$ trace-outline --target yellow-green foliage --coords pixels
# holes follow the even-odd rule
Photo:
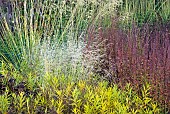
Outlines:
[[[7,112],[8,109],[10,104],[9,97],[7,94],[8,94],[8,91],[5,91],[7,92],[3,95],[0,95],[0,112],[3,113]]]
[[[72,113],[77,114],[93,114],[91,113],[98,114],[156,114],[161,112],[160,108],[156,102],[149,96],[149,90],[150,88],[148,83],[144,84],[140,95],[134,92],[129,83],[124,90],[120,90],[117,85],[109,86],[107,82],[103,81],[99,81],[98,83],[94,83],[89,80],[83,81],[85,80],[80,80],[76,82],[70,81],[68,80],[64,82],[59,78],[55,76],[49,75],[51,74],[46,74],[46,75],[38,79],[34,76],[29,75],[28,77],[20,80],[20,82],[26,82],[25,89],[18,92],[13,91],[7,87],[7,89],[4,93],[0,95],[0,113],[6,113],[10,112],[15,113],[22,113],[24,112],[29,114],[40,113],[68,114]],[[3,74],[8,81],[12,76],[5,76],[8,74]],[[33,84],[34,81],[34,86],[29,85]],[[31,80],[30,78],[29,76],[31,76]]]

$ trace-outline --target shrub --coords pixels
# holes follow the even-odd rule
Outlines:
[[[108,86],[108,83],[105,81],[94,83],[90,80],[68,81],[61,79],[61,76],[55,76],[48,74],[44,75],[42,79],[37,79],[37,76],[31,75],[30,74],[31,78],[24,78],[19,81],[18,85],[15,80],[18,80],[13,78],[13,71],[15,75],[15,69],[11,72],[7,71],[8,73],[6,74],[2,71],[6,71],[6,69],[1,69],[1,73],[4,77],[0,79],[2,79],[0,84],[3,84],[6,88],[6,92],[5,89],[3,94],[1,92],[0,113],[31,113],[29,114],[36,113],[51,113],[55,114],[60,113],[60,114],[65,113],[74,113],[78,114],[83,113],[89,114],[90,113],[113,113],[117,114],[132,113],[137,113],[141,114],[146,113],[161,113],[161,110],[156,102],[151,98],[149,94],[150,86],[147,84],[143,85],[142,90],[141,88],[142,95],[137,94],[129,84],[127,84],[124,90],[120,90],[117,85]],[[31,87],[29,83],[34,83],[35,86]]]

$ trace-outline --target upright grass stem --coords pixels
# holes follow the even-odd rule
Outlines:
[[[120,0],[114,1],[102,1],[101,3],[96,0],[92,1],[90,0],[86,1],[82,0],[82,1],[73,0],[69,1],[65,0],[61,0],[57,1],[53,0],[37,0],[39,1],[27,0],[21,1],[15,0],[17,1],[10,1],[9,3],[12,8],[12,20],[8,22],[9,21],[5,18],[1,22],[4,27],[2,31],[2,37],[0,41],[1,46],[0,48],[4,51],[0,51],[1,55],[1,58],[6,60],[10,63],[11,61],[16,68],[21,70],[36,67],[37,63],[34,61],[42,61],[37,57],[40,50],[36,47],[41,47],[42,44],[48,42],[49,44],[54,46],[67,45],[67,41],[74,40],[77,44],[81,42],[79,38],[82,33],[86,33],[86,30],[90,23],[96,24],[96,27],[98,22],[98,18],[103,17],[109,15],[114,16],[115,11],[117,6],[120,4]],[[71,37],[67,36],[71,35]],[[47,59],[46,57],[46,61],[48,61]]]
[[[125,24],[122,26],[126,27],[124,26],[130,27],[134,22],[138,24],[140,26],[144,24],[145,23],[153,23],[154,25],[155,21],[157,24],[158,22],[163,24],[167,23],[170,19],[170,12],[168,8],[169,6],[170,8],[170,1],[168,0],[123,0],[124,3],[123,4],[119,9],[119,11],[121,19],[120,23]]]

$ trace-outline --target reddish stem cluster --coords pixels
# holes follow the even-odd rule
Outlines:
[[[95,30],[90,28],[88,34],[88,41],[86,49],[90,50],[104,49],[102,58],[99,59],[104,62],[100,62],[95,66],[101,67],[102,70],[106,70],[112,74],[112,82],[119,84],[121,88],[129,81],[137,91],[140,91],[143,83],[147,81],[151,84],[151,95],[156,99],[162,103],[164,103],[170,106],[170,32],[166,26],[152,26],[152,27],[148,24],[146,24],[141,28],[136,27],[133,25],[132,29],[128,31],[124,31],[116,27],[115,20],[112,26],[105,30],[101,30],[101,29],[96,32]],[[103,41],[102,46],[98,45]],[[99,52],[98,55],[102,54]]]

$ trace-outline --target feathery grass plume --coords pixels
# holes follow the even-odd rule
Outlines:
[[[58,44],[66,43],[69,37],[66,37],[71,33],[73,36],[75,42],[79,43],[79,36],[84,32],[86,32],[86,29],[89,25],[89,23],[94,23],[92,24],[98,23],[98,18],[103,18],[107,15],[113,16],[115,9],[122,1],[104,1],[100,2],[96,0],[95,1],[86,0],[88,1],[66,0],[61,0],[57,1],[53,0],[40,0],[36,1],[32,0],[27,0],[21,1],[15,0],[17,1],[11,1],[9,2],[12,9],[11,21],[9,22],[4,16],[2,21],[1,19],[1,23],[2,29],[1,34],[2,36],[0,40],[1,48],[0,54],[0,58],[4,60],[9,63],[11,63],[19,70],[23,72],[29,71],[39,67],[36,59],[36,56],[39,50],[37,49],[38,45],[42,45],[45,40],[50,41],[49,45],[53,45],[51,43]]]
[[[69,35],[68,41],[65,43],[60,44],[58,43],[50,43],[50,41],[44,41],[43,44],[37,46],[37,49],[39,49],[38,54],[39,55],[35,55],[40,62],[41,69],[39,69],[39,73],[44,74],[48,73],[56,75],[63,73],[67,76],[74,76],[73,79],[84,78],[86,77],[78,77],[86,74],[85,70],[82,65],[82,50],[84,46],[84,43],[82,39],[80,37],[79,39],[79,43],[77,44],[74,40],[73,36]]]
[[[102,77],[102,79],[105,79],[112,83],[112,81],[116,81],[117,77],[117,68],[115,62],[116,53],[115,49],[116,41],[116,36],[118,40],[120,36],[118,34],[119,31],[116,29],[116,25],[112,24],[112,29],[106,29],[103,27],[101,27],[96,30],[96,27],[93,26],[89,27],[88,31],[87,38],[88,39],[83,52],[84,60],[84,66],[89,70],[87,71],[92,72]],[[115,23],[116,23],[116,21],[112,22]]]

